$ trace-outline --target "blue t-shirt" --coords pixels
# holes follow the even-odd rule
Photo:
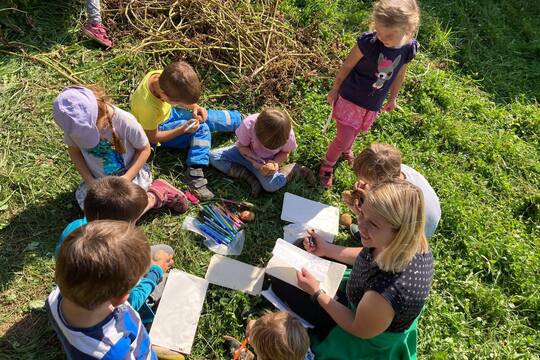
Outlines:
[[[418,47],[417,41],[413,39],[405,45],[399,48],[388,48],[378,39],[375,32],[363,33],[357,40],[357,44],[363,56],[360,60],[350,72],[340,88],[340,94],[343,98],[371,111],[379,111],[388,93],[391,84],[397,75],[402,66],[410,61],[415,57]]]
[[[86,225],[88,222],[85,216],[84,218],[75,220],[68,224],[61,234],[59,238],[58,242],[55,248],[55,257],[58,257],[59,250],[63,242],[70,233],[82,226]]]
[[[136,359],[141,360],[157,360],[157,356],[152,350],[149,336],[136,311],[127,303],[122,304],[116,307],[111,314],[98,324],[89,328],[78,328],[70,326],[64,318],[61,308],[62,296],[58,288],[55,288],[49,296],[46,302],[46,307],[49,317],[61,343],[68,359],[87,360],[93,359],[114,360]]]

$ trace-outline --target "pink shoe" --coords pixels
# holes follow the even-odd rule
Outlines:
[[[332,176],[333,178],[332,172],[332,168],[328,168],[323,166],[320,167],[319,173],[320,185],[325,188],[328,189],[332,187]]]
[[[353,151],[349,153],[345,153],[344,156],[345,160],[347,161],[350,166],[353,166],[354,160],[355,159]]]
[[[173,210],[180,213],[184,213],[188,210],[189,202],[186,196],[180,191],[164,180],[157,180],[153,181],[148,190],[150,192],[156,197],[156,203],[154,208],[159,208],[164,205]]]
[[[110,38],[108,37],[106,29],[101,23],[93,22],[95,23],[89,22],[83,27],[83,33],[89,38],[97,42],[103,46],[107,48],[112,48],[113,44]]]

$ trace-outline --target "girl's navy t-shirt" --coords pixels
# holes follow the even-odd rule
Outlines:
[[[414,38],[407,44],[399,48],[388,48],[378,39],[375,32],[369,32],[361,35],[357,40],[357,44],[363,56],[351,71],[343,83],[340,90],[340,94],[343,98],[371,111],[379,111],[383,104],[389,90],[391,84],[396,77],[403,65],[411,61],[416,55],[418,48],[418,43]]]

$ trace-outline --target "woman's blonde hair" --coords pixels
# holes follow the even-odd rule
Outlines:
[[[307,332],[298,319],[290,313],[281,311],[283,312],[268,312],[257,320],[249,331],[249,340],[254,349],[258,360],[303,360],[309,348],[309,338]]]
[[[398,179],[392,182],[382,183],[369,190],[363,206],[369,207],[386,220],[396,232],[395,239],[377,256],[375,260],[381,270],[392,272],[402,272],[417,253],[425,253],[430,251],[425,233],[425,210],[423,193],[418,187],[404,180]]]
[[[112,134],[112,141],[114,149],[120,154],[124,154],[126,151],[125,147],[123,143],[116,133],[113,126],[112,121],[112,115],[107,109],[112,106],[111,102],[110,97],[108,97],[103,89],[96,85],[86,85],[85,87],[92,91],[96,99],[98,107],[98,114],[96,122],[97,129],[103,129],[107,125],[111,128]]]
[[[374,4],[372,15],[372,23],[371,27],[373,28],[375,23],[376,22],[388,28],[401,28],[409,37],[413,37],[417,33],[420,22],[420,10],[416,0],[379,0]]]

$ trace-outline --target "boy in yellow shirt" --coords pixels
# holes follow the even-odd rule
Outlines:
[[[186,181],[196,195],[203,200],[211,199],[214,195],[207,187],[207,181],[204,175],[204,169],[209,165],[209,153],[211,145],[211,131],[235,131],[241,121],[241,114],[236,111],[207,110],[197,104],[202,92],[199,78],[191,66],[185,62],[180,61],[169,64],[164,70],[155,70],[147,73],[131,97],[131,111],[143,128],[152,144],[160,144],[164,147],[181,149],[188,148]]]

